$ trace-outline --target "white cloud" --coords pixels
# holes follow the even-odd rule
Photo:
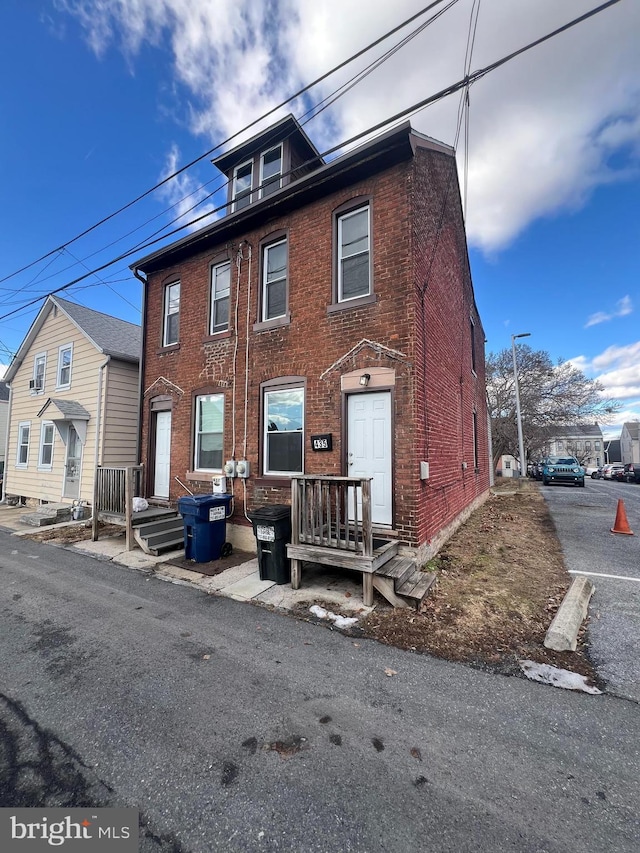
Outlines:
[[[596,312],[589,317],[584,327],[585,328],[609,321],[616,318],[626,316],[633,312],[633,307],[631,299],[628,295],[617,302],[614,310],[608,313],[603,311]]]
[[[213,219],[203,220],[201,217],[208,213],[213,213],[215,206],[212,200],[205,203],[206,197],[221,185],[219,180],[212,182],[210,188],[202,186],[185,172],[169,180],[161,189],[162,197],[168,201],[173,208],[173,218],[178,220],[174,223],[175,228],[186,222],[198,219],[188,230],[196,230]],[[178,147],[174,145],[168,155],[163,173],[160,177],[163,179],[175,173],[180,164],[180,153]]]
[[[570,359],[572,365],[584,372],[589,377],[597,379],[604,387],[603,397],[623,401],[630,406],[633,399],[640,399],[640,341],[626,346],[610,346],[602,353],[591,359],[581,355]]]
[[[640,112],[640,58],[636,40],[640,27],[640,3],[621,3],[535,49],[476,83],[471,90],[471,106],[467,226],[470,242],[489,253],[508,244],[535,219],[579,208],[597,186],[627,178],[638,169]],[[268,4],[261,0],[70,0],[56,0],[58,8],[76,15],[98,56],[117,43],[133,65],[143,41],[171,50],[176,81],[188,90],[191,128],[217,142],[236,131],[307,82],[320,75],[416,11],[416,0],[372,1],[364,7],[360,0],[323,0],[322,4],[291,0]],[[442,18],[311,124],[308,132],[320,147],[346,138],[415,103],[462,77],[472,0],[461,0]],[[593,0],[494,0],[481,6],[471,69],[481,68],[593,7]],[[449,143],[454,142],[459,98],[451,97],[411,118],[416,129]],[[352,66],[319,86],[304,104],[321,99],[355,72]],[[392,42],[375,50],[378,57]],[[361,69],[372,56],[356,63]]]

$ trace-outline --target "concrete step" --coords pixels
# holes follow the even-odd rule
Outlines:
[[[52,503],[44,505],[30,512],[24,514],[19,518],[22,522],[31,526],[40,527],[55,524],[72,520],[72,504]]]

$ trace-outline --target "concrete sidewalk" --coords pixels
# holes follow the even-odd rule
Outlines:
[[[198,564],[194,563],[194,571],[170,564],[183,561],[184,551],[178,550],[158,557],[146,554],[137,547],[130,551],[126,550],[124,531],[116,536],[103,536],[96,542],[91,541],[88,529],[87,540],[66,544],[60,540],[53,540],[52,544],[76,550],[100,560],[111,561],[135,569],[153,573],[156,577],[174,583],[195,586],[210,594],[222,595],[239,601],[252,602],[289,611],[303,603],[320,604],[326,609],[334,608],[354,616],[364,616],[373,609],[365,607],[362,600],[362,583],[360,574],[313,564],[304,564],[301,589],[293,590],[290,584],[277,585],[274,581],[260,580],[257,557],[247,556],[247,560],[233,565],[212,577],[198,571]],[[20,519],[29,512],[29,508],[0,505],[0,527],[10,531],[17,536],[25,536],[70,527],[84,527],[88,522],[70,522],[38,528],[28,525]]]

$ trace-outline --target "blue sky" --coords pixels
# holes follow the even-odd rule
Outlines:
[[[145,191],[171,171],[197,157],[422,8],[426,1],[332,0],[312,4],[297,0],[60,0],[3,0],[0,10],[0,155],[4,199],[0,247],[0,279],[66,243],[67,249],[0,283],[0,363],[8,363],[41,305],[36,299],[135,246],[223,183],[208,158],[136,205],[72,244],[67,241]],[[619,422],[640,417],[639,245],[640,151],[640,3],[623,1],[483,78],[471,88],[467,148],[463,125],[457,146],[461,183],[468,174],[466,216],[473,280],[490,352],[510,346],[511,333],[531,332],[530,346],[575,363],[623,404]],[[458,0],[437,21],[304,127],[322,152],[463,77],[471,15],[478,11],[470,68],[480,68],[598,5],[586,0]],[[127,259],[64,291],[63,297],[139,323],[140,285],[129,273]],[[459,95],[410,116],[414,127],[451,145],[456,141]],[[410,27],[286,108],[299,116],[406,34]],[[201,214],[221,201],[218,194],[196,210]]]

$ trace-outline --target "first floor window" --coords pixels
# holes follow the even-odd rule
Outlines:
[[[285,316],[287,305],[287,242],[285,238],[277,243],[270,244],[264,248],[263,261],[262,319],[264,321]]]
[[[303,474],[304,416],[304,389],[300,387],[265,391],[264,402],[264,474]]]
[[[52,463],[54,436],[54,426],[52,422],[43,422],[41,429],[40,456],[39,457],[38,468],[51,469]]]
[[[222,471],[223,444],[224,400],[223,394],[213,394],[196,397],[195,438],[195,470]]]
[[[18,429],[18,443],[16,465],[20,467],[26,467],[28,463],[28,459],[30,438],[30,422],[24,422],[19,424]]]
[[[180,302],[180,282],[175,282],[165,287],[164,302],[164,319],[163,346],[167,346],[178,343]]]
[[[338,220],[338,302],[369,295],[371,291],[370,284],[370,236],[369,205],[363,207],[340,216]]]
[[[229,328],[229,304],[230,296],[231,264],[229,261],[212,267],[211,277],[211,305],[210,334],[214,334],[218,332],[225,331]]]

